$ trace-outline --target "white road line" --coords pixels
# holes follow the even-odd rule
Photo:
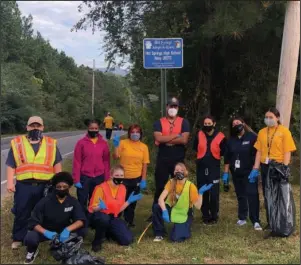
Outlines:
[[[67,153],[62,155],[63,158],[73,153],[74,151],[70,152]],[[5,181],[1,181],[1,185],[5,184],[7,181],[8,180],[3,180]],[[15,177],[14,178],[15,180]]]
[[[78,134],[65,137],[59,138],[55,139],[57,140],[60,140],[68,138],[75,136],[82,135],[83,133],[79,134]],[[9,148],[7,149],[1,150],[1,153],[6,151],[10,149]]]

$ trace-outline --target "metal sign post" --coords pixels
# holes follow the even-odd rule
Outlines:
[[[145,38],[143,41],[143,63],[145,69],[161,69],[161,115],[164,116],[166,115],[167,91],[167,76],[166,69],[174,69],[183,67],[183,38]]]

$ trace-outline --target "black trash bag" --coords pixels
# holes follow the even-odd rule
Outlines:
[[[290,173],[288,168],[282,164],[272,161],[269,166],[268,175],[267,175],[265,191],[265,203],[267,208],[267,212],[269,219],[269,224],[271,229],[274,236],[284,237],[288,237],[294,232],[296,225],[295,217],[296,213],[294,200],[291,186],[289,182]]]
[[[69,238],[64,242],[62,244],[59,240],[59,236],[58,235],[51,241],[50,246],[50,250],[51,254],[56,261],[61,261],[62,264],[105,264],[105,260],[101,258],[95,257],[89,254],[89,252],[80,248],[83,242],[83,238],[79,236],[78,237],[76,233],[71,233]]]
[[[63,262],[63,264],[105,264],[105,260],[102,258],[92,256],[88,251],[80,249],[77,253],[68,259]]]
[[[79,250],[83,242],[83,238],[74,233],[71,233],[70,236],[65,242],[61,243],[59,240],[59,235],[56,236],[50,243],[50,250],[51,254],[56,261],[61,261],[66,260],[76,254]]]

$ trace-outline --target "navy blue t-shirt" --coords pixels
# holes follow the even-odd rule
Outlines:
[[[253,167],[257,150],[253,147],[257,139],[257,135],[251,132],[247,132],[240,138],[236,136],[230,138],[227,142],[226,152],[224,156],[225,164],[229,164],[230,168],[232,174],[239,176],[243,176],[248,175],[251,171]],[[240,161],[240,168],[235,168],[235,163],[236,159]]]
[[[180,160],[184,160],[186,148],[185,145],[178,145],[168,146],[165,144],[160,144],[159,147],[158,154],[158,158],[165,159],[169,159],[174,160],[172,159]],[[190,132],[190,125],[188,120],[187,119],[183,119],[181,131],[181,133]],[[162,128],[160,120],[158,120],[153,124],[154,132],[162,132]]]
[[[6,165],[12,167],[12,168],[16,168],[16,162],[14,157],[12,148],[10,148],[10,149],[7,156]],[[62,157],[60,152],[57,146],[56,149],[56,155],[55,160],[53,164],[54,165],[55,165],[62,161]],[[31,144],[35,153],[36,155],[38,151],[40,146],[40,143],[35,143],[37,144]]]
[[[47,197],[42,198],[37,204],[33,210],[30,218],[28,222],[28,229],[33,230],[36,225],[40,225],[46,229],[54,232],[61,233],[66,227],[79,220],[86,222],[86,218],[85,214],[82,209],[82,208],[77,199],[71,196],[67,196],[63,203],[59,202],[54,193],[50,193]]]

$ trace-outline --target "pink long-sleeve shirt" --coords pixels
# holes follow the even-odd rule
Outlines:
[[[98,137],[98,141],[94,144],[91,140],[88,135],[87,135],[78,141],[75,147],[73,161],[73,169],[72,174],[74,183],[80,182],[80,176],[97,177],[95,176],[105,175],[105,180],[109,179],[110,173],[110,152],[108,144],[100,134]]]

